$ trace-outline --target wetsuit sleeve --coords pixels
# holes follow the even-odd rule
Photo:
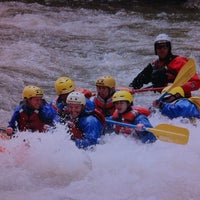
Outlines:
[[[153,69],[152,65],[149,63],[143,70],[143,71],[138,74],[129,85],[129,87],[133,87],[135,89],[139,89],[144,86],[142,85],[144,84],[149,84],[147,83],[151,82],[151,76]]]
[[[44,123],[50,125],[50,126],[54,126],[54,122],[59,122],[59,118],[55,109],[50,105],[46,103],[46,104],[43,105],[42,109],[41,118]]]
[[[162,103],[161,107],[160,108],[161,113],[166,116],[170,118],[171,119],[179,117],[188,118],[195,117],[199,117],[200,115],[200,113],[197,107],[192,103],[188,100],[186,99],[183,99],[179,100],[175,103]]]
[[[16,107],[10,120],[8,123],[8,127],[12,127],[14,131],[15,130],[17,129],[17,125],[20,125],[18,124],[19,122],[20,113],[19,112],[21,108],[21,106],[17,106],[19,107]]]
[[[96,145],[98,143],[98,139],[100,136],[103,129],[103,126],[101,122],[95,117],[91,115],[86,117],[85,117],[80,120],[80,126],[83,132],[84,138],[85,139],[75,139],[76,146],[79,148],[85,148],[92,145]]]
[[[156,138],[153,133],[146,131],[136,131],[137,135],[138,135],[142,142],[143,143],[152,143],[156,141]],[[143,125],[147,128],[152,128],[152,126],[148,119],[145,115],[139,114],[141,115],[139,115],[135,118],[134,123],[135,125],[140,124],[138,123],[145,124]]]

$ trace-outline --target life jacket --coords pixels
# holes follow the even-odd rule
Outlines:
[[[112,115],[115,109],[114,105],[112,101],[112,97],[108,98],[105,102],[104,98],[103,100],[98,94],[97,97],[94,98],[94,101],[96,109],[100,111],[105,117],[110,116]]]
[[[37,131],[42,132],[45,130],[43,128],[45,124],[40,118],[39,113],[40,112],[39,110],[35,110],[29,115],[25,112],[23,108],[18,112],[20,113],[19,122],[19,131],[23,131],[30,130],[33,132]]]
[[[67,125],[68,125],[70,135],[71,133],[71,138],[72,140],[79,139],[83,139],[84,137],[83,131],[81,129],[79,125],[79,119],[77,118],[78,119],[73,119],[69,120]]]
[[[173,82],[176,77],[177,73],[176,69],[175,71],[174,68],[175,67],[171,66],[172,61],[176,58],[178,59],[178,56],[176,55],[170,55],[166,58],[168,59],[165,59],[165,62],[161,62],[158,60],[157,60],[152,63],[153,69],[153,71],[155,71],[162,68],[166,68],[167,70],[166,75],[167,73],[168,79],[168,81]]]
[[[149,116],[151,113],[149,109],[138,106],[135,106],[128,108],[126,112],[122,114],[118,113],[118,110],[115,110],[115,111],[112,116],[112,117],[114,121],[118,121],[123,123],[132,124],[134,120],[138,115],[142,114],[146,116]],[[130,128],[125,127],[127,128],[125,128],[118,125],[116,125],[115,128],[115,132],[117,133],[121,132],[126,134],[130,134],[134,131]]]
[[[95,95],[90,91],[90,90],[82,88],[76,88],[75,91],[83,93],[85,96],[85,97],[89,99],[90,98]]]
[[[140,114],[142,114],[148,117],[148,115],[149,117],[151,113],[150,109],[144,107],[138,106],[133,106],[134,111],[135,110]]]
[[[129,110],[127,111],[123,114],[118,113],[118,109],[117,111],[116,109],[112,116],[113,120],[116,121],[120,122],[125,123],[131,124],[134,120],[139,114],[138,111],[134,110]],[[115,125],[115,129],[114,127],[116,133],[120,133],[131,134],[132,130],[133,129],[127,128],[125,128],[118,125]]]
[[[78,118],[74,120],[69,120],[68,123],[69,132],[73,135],[71,137],[72,140],[77,139],[84,139],[84,134],[81,128],[80,127],[79,122],[79,118]],[[96,117],[102,124],[104,127],[106,124],[105,118],[104,116],[101,112],[96,109],[95,110],[86,112],[85,112],[80,116],[87,116],[92,115]]]

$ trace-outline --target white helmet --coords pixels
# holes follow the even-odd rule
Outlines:
[[[159,45],[159,43],[166,43],[169,49],[169,54],[171,54],[171,39],[167,34],[163,33],[161,34],[159,34],[156,38],[154,42],[154,47],[155,55],[157,55],[156,48],[157,45]]]
[[[86,98],[83,93],[77,92],[71,92],[68,96],[66,100],[66,103],[69,104],[74,104],[72,103],[76,104],[80,104],[85,105],[86,103]]]
[[[171,44],[171,39],[167,34],[163,33],[161,34],[159,34],[156,38],[154,42],[157,43],[166,42],[170,42]]]

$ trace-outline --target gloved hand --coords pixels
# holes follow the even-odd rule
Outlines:
[[[168,83],[167,69],[164,67],[163,68],[156,70],[152,72],[152,82],[155,88],[156,87],[162,87],[166,85],[166,83]]]
[[[144,75],[143,74],[139,74],[129,85],[129,87],[133,87],[135,89],[139,89],[143,86],[144,80]]]
[[[135,89],[140,89],[143,85],[144,84],[149,84],[147,83],[151,82],[151,76],[153,69],[152,65],[150,62],[143,70],[143,71],[139,73],[136,77],[129,85],[129,87],[133,87]]]

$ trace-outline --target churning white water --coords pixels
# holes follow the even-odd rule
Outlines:
[[[191,11],[176,7],[170,8],[136,7],[132,10],[104,11],[96,9],[88,9],[61,7],[47,7],[36,4],[10,3],[0,3],[0,100],[1,104],[0,121],[0,126],[6,126],[12,114],[14,108],[21,99],[21,93],[24,86],[28,84],[36,84],[43,88],[45,97],[48,101],[55,97],[54,82],[59,76],[67,75],[73,79],[78,87],[86,88],[95,91],[95,81],[99,75],[114,75],[119,86],[126,86],[140,70],[154,58],[153,41],[157,34],[165,32],[173,38],[173,50],[175,54],[195,57],[198,72],[200,59],[199,55],[200,47],[198,35],[200,31],[198,11]],[[190,138],[187,145],[180,145],[158,141],[153,144],[144,145],[132,138],[113,134],[102,137],[102,143],[87,151],[77,149],[66,133],[65,127],[59,124],[56,129],[44,134],[19,133],[11,140],[5,141],[0,139],[0,146],[5,147],[7,152],[0,154],[0,200],[83,200],[161,200],[195,200],[200,198],[200,153],[199,146],[200,136],[199,131],[200,121],[193,122],[183,119],[168,120],[157,112],[150,117],[151,123],[155,126],[162,123],[167,123],[187,128],[190,132]],[[160,94],[149,92],[134,94],[135,104],[149,107],[153,99],[158,98]],[[194,95],[199,95],[199,91],[195,91]]]

